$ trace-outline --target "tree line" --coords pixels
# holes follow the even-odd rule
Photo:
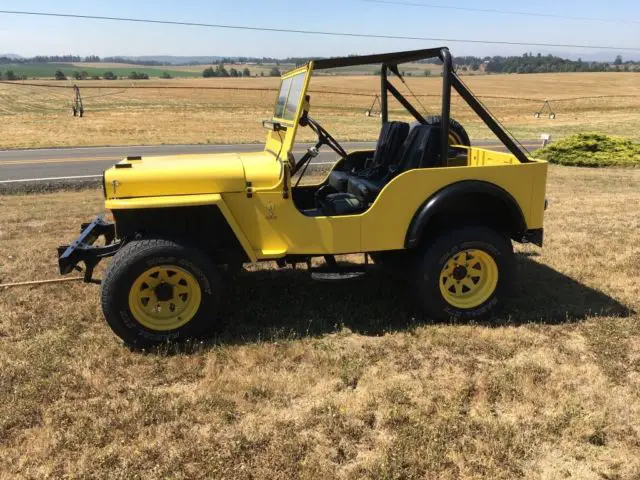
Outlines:
[[[471,70],[476,71],[480,70],[483,65],[485,73],[513,73],[522,74],[568,72],[596,72],[619,71],[640,71],[640,63],[632,61],[626,61],[619,55],[611,62],[601,62],[565,59],[557,56],[528,53],[518,56],[506,56],[480,57],[468,56],[454,57],[454,64],[457,69],[465,71]],[[429,59],[422,62],[429,64],[443,64],[439,59]]]
[[[72,79],[77,80],[98,80],[102,79],[107,80],[117,80],[120,78],[132,80],[149,80],[149,74],[138,72],[132,72],[127,76],[120,77],[113,72],[109,71],[105,72],[102,77],[95,75],[89,75],[89,73],[85,71],[80,72],[74,71],[71,76]],[[61,70],[57,70],[55,73],[55,79],[61,81],[68,80],[67,75]],[[161,78],[172,78],[172,76],[165,71],[161,76]]]
[[[203,70],[202,75],[205,78],[210,78],[223,77],[221,78],[231,77],[235,78],[242,77],[251,77],[252,75],[250,69],[246,67],[240,70],[232,67],[227,70],[223,63],[221,63],[216,65],[216,67],[211,66]],[[270,76],[281,76],[280,70],[277,67],[273,67],[270,72]],[[264,76],[263,71],[259,75]]]

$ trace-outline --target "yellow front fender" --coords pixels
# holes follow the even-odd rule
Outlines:
[[[124,199],[110,199],[105,202],[105,207],[110,210],[125,210],[138,209],[188,207],[208,205],[213,205],[217,206],[232,230],[251,262],[257,262],[257,257],[246,236],[233,216],[225,201],[220,194],[200,194],[198,195],[164,196],[152,197],[143,197]]]

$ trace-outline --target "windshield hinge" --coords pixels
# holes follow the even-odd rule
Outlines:
[[[246,182],[246,188],[247,198],[252,198],[253,196],[254,190],[252,186],[252,182]]]

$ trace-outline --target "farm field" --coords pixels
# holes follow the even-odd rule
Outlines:
[[[211,65],[183,65],[149,66],[133,64],[101,62],[57,63],[49,63],[21,64],[0,64],[0,72],[12,71],[18,76],[26,76],[31,79],[54,79],[56,70],[61,70],[70,78],[74,72],[86,71],[91,76],[103,76],[105,72],[110,71],[120,77],[127,77],[134,71],[140,73],[145,73],[153,78],[160,78],[165,72],[176,78],[201,78],[203,70]],[[248,67],[252,76],[268,76],[272,68],[277,67],[280,71],[284,72],[295,68],[295,64],[280,63],[282,64],[268,63],[261,64],[253,63],[247,64],[227,63],[224,67],[228,70],[234,68],[241,71]],[[427,64],[409,63],[401,66],[402,71],[409,75],[424,76],[425,70],[429,70],[432,75],[439,75],[443,69],[439,66]],[[325,75],[372,75],[378,67],[374,66],[362,66],[333,69],[321,73]],[[476,73],[481,74],[482,70]]]
[[[193,72],[175,69],[171,66],[163,67],[147,67],[139,65],[113,64],[89,64],[49,63],[44,63],[40,64],[0,64],[0,71],[5,72],[11,70],[18,76],[25,75],[30,78],[47,79],[54,79],[56,70],[61,70],[66,76],[70,78],[74,72],[80,72],[85,71],[91,76],[97,76],[102,77],[106,71],[110,71],[119,76],[127,77],[134,71],[140,73],[146,73],[151,77],[160,77],[165,71],[174,77],[190,78],[195,77],[200,77],[204,67],[198,72]]]
[[[265,136],[260,122],[271,115],[275,92],[260,89],[276,89],[279,81],[275,78],[207,79],[206,78],[138,81],[83,81],[81,85],[87,115],[82,119],[71,117],[72,90],[52,89],[0,84],[0,148],[103,145],[262,142]],[[596,131],[640,140],[637,126],[640,121],[640,77],[634,73],[571,73],[561,74],[463,76],[470,87],[510,130],[520,139],[534,139],[548,132],[556,138],[583,131]],[[372,76],[317,76],[312,82],[312,114],[341,140],[375,140],[379,131],[379,120],[365,116],[379,88],[379,78]],[[407,82],[429,113],[436,114],[439,109],[440,78],[407,77]],[[473,139],[489,139],[493,136],[455,94],[452,113],[469,131]],[[539,119],[532,117],[547,97],[558,116],[552,121],[545,114]],[[392,118],[402,118],[402,107],[393,100],[390,104]],[[341,95],[334,92],[358,92],[361,96]],[[311,139],[308,131],[302,131],[302,139]],[[411,98],[405,86],[400,84],[399,89]],[[145,87],[124,90],[124,86]],[[174,87],[197,87],[197,89],[179,89]],[[59,86],[65,82],[49,82]]]
[[[105,325],[98,303],[98,288],[77,283],[0,291],[0,478],[108,477],[113,478],[292,478],[335,479],[392,478],[493,479],[533,478],[628,479],[640,477],[640,278],[639,169],[596,170],[551,166],[549,178],[545,249],[518,247],[519,280],[508,313],[486,323],[434,324],[422,321],[410,305],[406,286],[379,274],[348,284],[313,283],[303,271],[274,271],[270,265],[253,268],[238,278],[213,341],[182,352],[136,353],[125,349]],[[78,225],[103,207],[100,191],[0,197],[0,282],[56,278],[55,246],[78,235]],[[495,78],[485,91],[500,91]]]

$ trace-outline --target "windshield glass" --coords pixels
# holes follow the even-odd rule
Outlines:
[[[292,121],[294,120],[297,111],[304,85],[306,71],[284,80],[283,79],[277,100],[274,113],[274,117],[277,118]]]

